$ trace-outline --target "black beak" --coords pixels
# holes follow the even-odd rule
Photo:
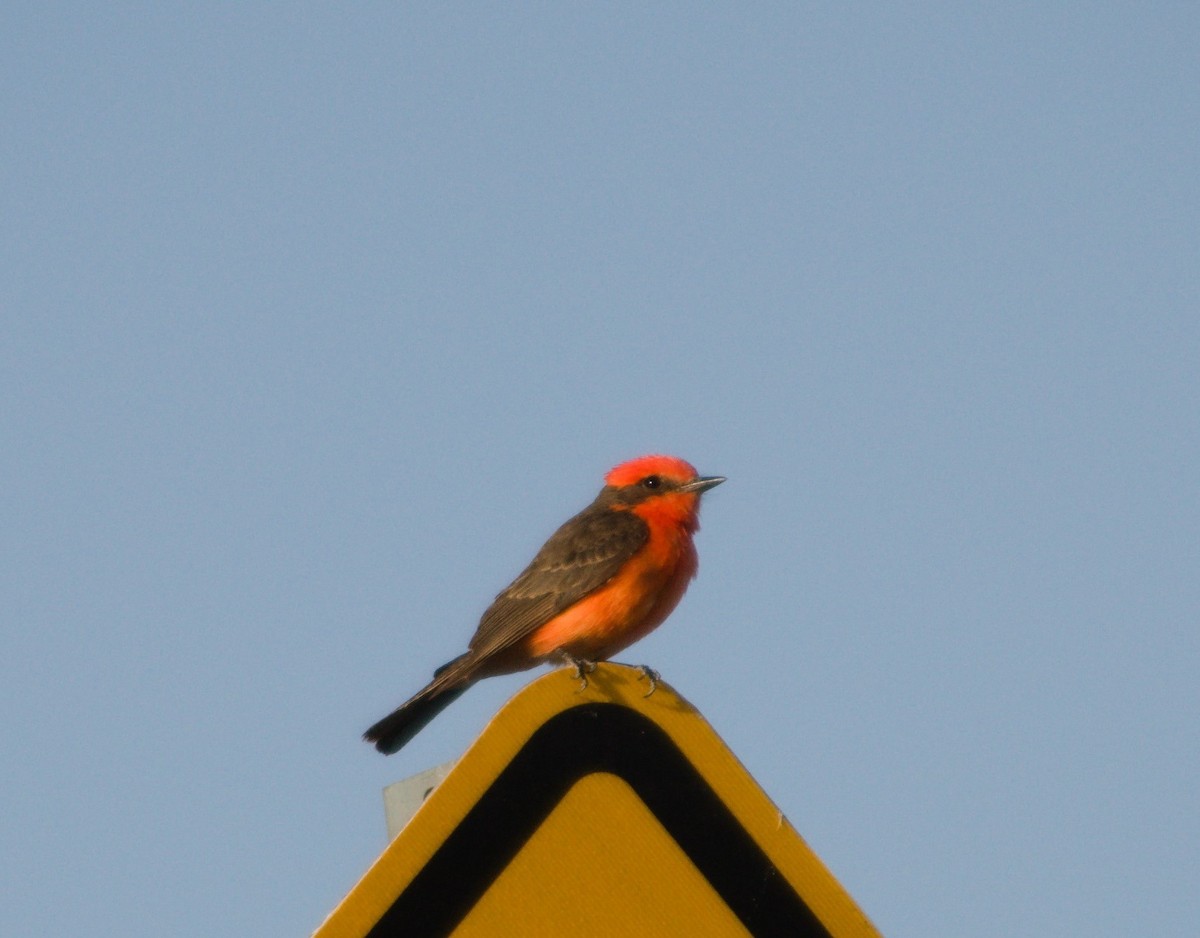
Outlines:
[[[726,477],[699,477],[680,486],[677,491],[688,493],[700,493],[712,488],[726,481]]]

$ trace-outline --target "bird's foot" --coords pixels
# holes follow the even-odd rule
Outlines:
[[[658,672],[647,665],[643,664],[635,666],[639,672],[639,680],[645,678],[649,683],[649,688],[643,697],[647,698],[653,694],[657,688],[659,682],[660,676]]]
[[[632,664],[620,662],[611,662],[625,668],[629,668],[638,671],[638,681],[645,679],[649,682],[649,687],[643,697],[647,698],[653,694],[658,687],[661,677],[658,671],[645,664]]]
[[[559,655],[566,664],[574,668],[574,676],[581,681],[580,691],[585,690],[589,685],[587,675],[595,671],[597,665],[593,661],[576,656],[565,650],[560,650]]]

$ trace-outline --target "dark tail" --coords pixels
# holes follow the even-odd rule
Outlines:
[[[442,678],[443,674],[462,659],[457,659],[437,670],[433,681],[401,706],[369,728],[364,734],[364,739],[375,744],[376,750],[386,755],[395,753],[406,744],[446,707],[464,693],[470,685],[470,680],[455,684]]]

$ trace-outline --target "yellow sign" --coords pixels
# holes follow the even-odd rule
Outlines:
[[[390,938],[394,936],[572,936],[651,935],[879,938],[878,932],[694,708],[663,683],[647,698],[648,685],[637,669],[601,663],[583,688],[568,668],[535,681],[509,701],[357,885],[316,932],[313,938]]]

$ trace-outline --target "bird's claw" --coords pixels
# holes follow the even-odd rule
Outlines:
[[[594,661],[578,657],[566,651],[561,651],[560,654],[565,663],[574,668],[574,677],[581,681],[579,691],[587,690],[589,683],[587,675],[595,671],[596,665]]]
[[[653,694],[657,688],[659,682],[660,676],[658,672],[647,665],[642,664],[636,666],[639,672],[639,680],[644,677],[649,683],[649,688],[642,698],[647,698]]]

